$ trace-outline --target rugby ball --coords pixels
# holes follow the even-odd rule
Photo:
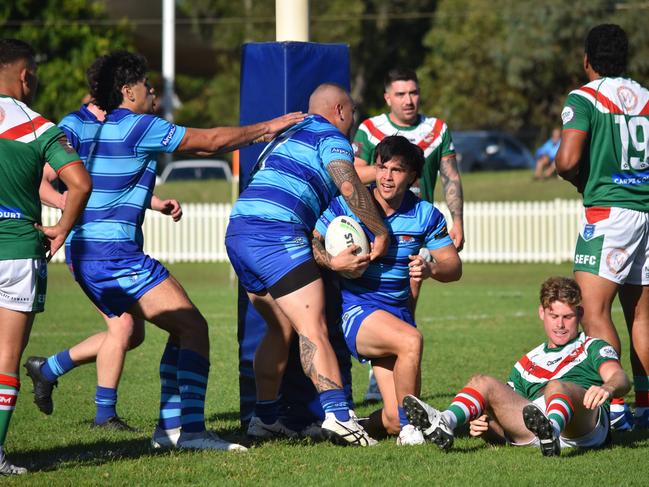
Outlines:
[[[327,229],[325,237],[325,250],[334,257],[347,248],[356,245],[360,248],[356,250],[355,255],[361,255],[368,254],[370,250],[369,242],[360,224],[354,219],[347,216],[338,216],[332,220]]]

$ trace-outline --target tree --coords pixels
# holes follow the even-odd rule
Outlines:
[[[78,108],[81,100],[88,90],[84,72],[96,57],[114,49],[133,47],[130,27],[126,21],[113,25],[105,24],[105,9],[102,2],[82,0],[52,0],[45,2],[34,0],[14,0],[10,2],[3,2],[0,8],[0,25],[4,36],[19,38],[32,44],[38,54],[38,64],[39,86],[34,109],[53,120],[58,120],[67,113]]]

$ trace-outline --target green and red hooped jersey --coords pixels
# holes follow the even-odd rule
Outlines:
[[[602,78],[593,81],[571,92],[568,96],[562,112],[563,129],[580,131],[587,134],[587,140],[579,166],[580,190],[583,194],[584,206],[618,207],[649,212],[649,90],[632,80],[624,78]]]
[[[44,163],[48,162],[57,172],[70,163],[81,162],[78,155],[68,143],[62,131],[51,122],[32,110],[23,103],[10,97],[0,95],[0,260],[32,258],[42,258],[45,254],[42,234],[34,228],[34,223],[41,223],[41,208],[39,190]]]
[[[441,119],[419,115],[419,121],[416,125],[408,126],[400,126],[393,123],[390,119],[388,114],[382,114],[362,121],[354,138],[353,145],[355,156],[373,165],[375,148],[381,140],[387,136],[398,135],[404,136],[412,143],[417,145],[424,151],[425,163],[420,180],[421,198],[432,202],[434,198],[434,190],[441,159],[447,156],[454,155],[455,151],[450,132],[445,122]]]
[[[516,363],[509,376],[508,383],[518,394],[530,400],[534,400],[543,394],[543,389],[549,380],[558,380],[575,383],[586,389],[593,385],[599,385],[603,383],[599,370],[603,363],[613,360],[619,362],[619,356],[613,347],[603,340],[589,337],[582,332],[575,339],[562,347],[554,348],[548,348],[546,343],[541,344],[525,355]]]

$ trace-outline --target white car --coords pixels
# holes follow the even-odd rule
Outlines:
[[[229,165],[226,161],[213,159],[191,159],[187,160],[175,161],[168,164],[164,169],[159,177],[156,177],[156,184],[163,184],[170,181],[191,180],[219,179],[231,181],[232,177],[232,173]]]

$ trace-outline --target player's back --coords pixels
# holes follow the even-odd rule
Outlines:
[[[236,231],[237,226],[242,225],[244,220],[266,221],[297,225],[301,230],[309,232],[314,228],[316,220],[337,193],[337,188],[327,170],[326,165],[333,160],[345,160],[351,163],[353,157],[350,143],[339,130],[325,119],[317,115],[310,115],[302,122],[289,129],[274,140],[261,154],[248,186],[242,193],[232,209],[231,218],[231,231]]]
[[[570,93],[562,114],[564,130],[573,129],[588,132],[588,145],[584,153],[580,168],[585,206],[613,206],[645,211],[649,208],[649,90],[632,80],[624,78],[602,78],[593,81]]]
[[[142,250],[143,241],[141,227],[146,209],[149,204],[155,182],[157,153],[170,144],[175,149],[184,134],[184,128],[173,125],[152,115],[134,113],[125,109],[116,109],[107,115],[104,123],[99,125],[94,141],[84,139],[88,152],[84,161],[93,183],[93,191],[80,220],[71,233],[66,248],[66,256],[81,259],[99,260],[138,255]]]

